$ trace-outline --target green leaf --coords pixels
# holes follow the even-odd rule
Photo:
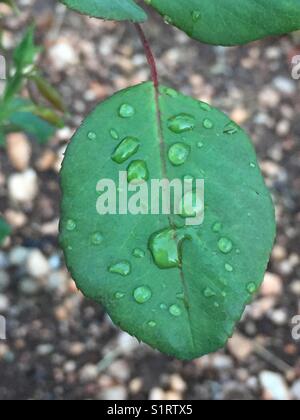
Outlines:
[[[41,144],[45,144],[55,133],[56,129],[49,123],[45,121],[39,117],[35,115],[30,112],[17,112],[10,117],[10,122],[14,127],[14,132],[16,128],[21,131],[23,131],[32,136]]]
[[[30,26],[26,32],[23,38],[20,43],[14,51],[13,57],[15,66],[16,66],[17,72],[23,73],[26,68],[33,65],[35,61],[36,55],[40,52],[40,48],[35,46],[34,41],[34,26]]]
[[[183,30],[191,37],[206,43],[225,46],[243,44],[269,36],[280,35],[300,29],[300,9],[299,0],[216,0],[147,0],[146,3],[150,4],[163,16],[166,21]]]
[[[137,6],[137,4],[132,0],[84,0],[86,1],[78,0],[59,0],[64,4],[71,9],[86,15],[93,17],[106,19],[111,20],[128,20],[136,22],[142,22],[146,20],[147,16],[141,7]]]
[[[38,75],[31,76],[31,80],[33,80],[42,96],[55,108],[59,111],[64,112],[66,111],[66,109],[60,94],[59,93],[47,80],[42,77]]]
[[[0,216],[0,245],[2,245],[5,238],[11,234],[11,229],[10,227],[4,219]]]
[[[127,332],[163,352],[181,359],[192,359],[223,347],[241,316],[246,305],[262,282],[273,243],[275,230],[274,208],[257,163],[255,152],[246,134],[224,114],[206,104],[161,86],[157,95],[151,82],[121,91],[97,107],[76,133],[67,150],[61,176],[63,196],[60,230],[60,238],[68,266],[78,286],[85,295],[104,305],[114,322]],[[166,178],[170,180],[187,178],[205,179],[205,217],[201,226],[186,226],[184,218],[179,215],[109,214],[100,216],[96,209],[100,195],[98,182],[103,178],[112,179],[118,186],[119,172],[128,170],[128,179],[145,179],[150,186],[150,180]]]

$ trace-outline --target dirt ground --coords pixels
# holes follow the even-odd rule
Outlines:
[[[148,79],[149,72],[140,42],[131,24],[106,22],[89,19],[68,11],[54,0],[19,0],[21,14],[17,17],[6,11],[3,19],[5,55],[9,58],[13,47],[30,21],[35,20],[37,27],[37,39],[44,48],[40,58],[40,65],[48,79],[58,88],[69,110],[67,125],[44,147],[26,138],[28,160],[20,172],[12,152],[9,159],[6,150],[0,148],[0,210],[13,227],[13,234],[0,251],[0,313],[7,318],[7,341],[0,341],[0,399],[38,399],[47,400],[70,399],[208,399],[212,400],[261,399],[300,399],[300,345],[292,337],[292,318],[300,312],[300,93],[300,81],[291,77],[291,59],[300,54],[300,34],[262,41],[242,47],[226,48],[206,46],[189,39],[185,34],[167,25],[154,13],[144,27],[156,55],[161,82],[187,94],[209,102],[225,111],[248,131],[254,142],[266,180],[276,204],[278,227],[277,239],[263,287],[253,303],[248,307],[236,333],[225,350],[190,362],[181,362],[156,352],[116,329],[101,308],[80,296],[65,267],[57,236],[60,194],[59,185],[59,169],[65,148],[73,132],[90,110],[98,103],[116,91]],[[28,202],[16,200],[16,189],[25,189],[31,198]]]

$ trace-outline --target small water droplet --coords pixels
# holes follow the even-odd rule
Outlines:
[[[142,249],[138,248],[135,248],[133,251],[133,256],[137,258],[141,258],[140,259],[145,257],[145,253]]]
[[[214,233],[219,233],[222,229],[222,224],[220,222],[216,222],[213,226],[212,229]]]
[[[159,268],[164,269],[179,267],[181,266],[180,257],[180,247],[181,243],[184,238],[179,232],[173,229],[165,229],[154,234],[150,238],[149,243],[149,247],[153,257],[155,263]]]
[[[123,104],[119,109],[119,116],[123,118],[130,118],[134,116],[135,115],[135,111],[134,107],[129,104]]]
[[[197,147],[201,149],[202,147],[203,149],[204,143],[201,141],[200,141],[197,143]]]
[[[204,204],[203,200],[199,197],[195,191],[188,191],[182,198],[179,205],[180,215],[185,218],[189,218],[198,216],[204,213]]]
[[[92,235],[91,241],[93,245],[100,245],[102,243],[103,239],[103,237],[101,233],[97,232]]]
[[[226,298],[227,297],[227,293],[224,291],[221,293],[222,297]]]
[[[224,135],[225,134],[232,135],[236,133],[240,130],[240,128],[234,121],[230,121],[230,122],[226,124],[223,130]]]
[[[168,128],[173,132],[177,134],[180,134],[184,132],[191,131],[195,128],[195,118],[191,115],[183,113],[169,119],[168,122]]]
[[[209,119],[207,118],[203,120],[203,127],[207,129],[212,129],[214,127],[214,123]]]
[[[178,97],[178,92],[175,90],[170,88],[166,88],[165,91],[166,95],[172,98],[174,98]]]
[[[231,272],[233,272],[234,269],[233,266],[228,263],[226,263],[225,266],[226,271]]]
[[[157,324],[156,323],[155,321],[149,321],[147,325],[151,328],[155,328]]]
[[[162,310],[166,310],[167,309],[167,305],[163,303],[161,304],[160,305],[160,309]]]
[[[143,183],[149,179],[149,173],[146,162],[142,160],[134,160],[129,166],[127,170],[128,175],[128,183],[137,184]]]
[[[221,305],[217,302],[214,302],[214,304],[215,308],[219,308],[220,306]]]
[[[110,133],[111,137],[115,140],[118,140],[119,139],[119,135],[117,131],[118,130],[112,129],[111,128]]]
[[[97,139],[97,136],[95,132],[91,131],[90,131],[87,136],[89,140],[94,141]]]
[[[252,282],[247,285],[247,289],[248,293],[252,294],[251,295],[255,293],[257,289],[257,287],[255,283],[253,282]]]
[[[250,163],[250,167],[252,168],[256,168],[256,164],[254,163]]]
[[[141,304],[145,303],[151,299],[152,295],[151,289],[147,286],[141,286],[137,288],[136,288],[133,293],[134,298],[137,303]]]
[[[75,230],[77,225],[76,226],[76,222],[72,219],[69,219],[68,221],[67,219],[66,228],[68,231],[73,231]]]
[[[186,295],[182,292],[176,294],[177,299],[184,300],[185,296]]]
[[[173,145],[172,145],[169,150],[168,155],[170,162],[175,166],[179,166],[185,163],[188,157],[190,152],[190,147],[182,143],[177,143]]]
[[[125,295],[124,293],[120,292],[116,292],[114,296],[115,296],[115,299],[119,300],[123,298]]]
[[[204,102],[199,102],[199,104],[200,108],[204,111],[207,111],[208,112],[212,110],[212,107],[208,104]]]
[[[192,20],[195,22],[199,21],[201,18],[201,12],[199,10],[196,10],[192,11]]]
[[[204,295],[206,298],[210,298],[216,296],[216,293],[209,287],[207,287],[204,291]]]
[[[136,153],[140,146],[140,143],[138,139],[133,137],[126,137],[116,148],[112,156],[112,160],[119,164],[121,164],[127,160],[131,157]]]
[[[169,311],[172,316],[178,317],[180,316],[182,312],[179,306],[175,304],[174,304],[169,307]]]
[[[222,253],[227,254],[231,252],[233,248],[233,244],[231,240],[225,237],[222,237],[218,242],[218,247],[219,249]]]
[[[131,266],[129,262],[127,261],[121,261],[109,267],[109,272],[114,274],[118,274],[125,277],[126,276],[128,276],[131,272]]]
[[[164,15],[163,18],[165,23],[169,25],[173,24],[171,23],[173,22],[171,17],[167,15]]]

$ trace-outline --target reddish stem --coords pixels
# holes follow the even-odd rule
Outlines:
[[[151,78],[153,82],[155,88],[158,88],[159,84],[158,77],[158,73],[155,59],[153,54],[149,43],[142,28],[140,24],[136,23],[135,22],[135,26],[142,43],[148,63],[150,68],[151,74]]]

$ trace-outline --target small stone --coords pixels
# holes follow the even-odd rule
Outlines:
[[[130,372],[128,364],[123,360],[117,360],[111,364],[108,370],[109,374],[119,381],[123,382],[127,381],[130,377]]]
[[[8,275],[6,271],[2,270],[0,270],[0,292],[4,291],[8,286],[10,281],[9,275]]]
[[[142,390],[143,386],[143,382],[141,378],[135,378],[131,380],[129,384],[129,388],[130,392],[134,395],[139,393]]]
[[[47,171],[53,168],[54,165],[56,161],[56,157],[55,153],[51,150],[46,150],[38,160],[35,165],[38,170],[38,171],[43,172]]]
[[[300,380],[297,380],[297,381],[293,383],[291,390],[292,395],[296,400],[300,400]]]
[[[258,97],[259,101],[259,102],[262,107],[269,108],[277,108],[280,102],[280,96],[277,91],[273,89],[270,87],[266,87],[261,90]]]
[[[11,175],[8,179],[8,190],[10,198],[13,201],[21,203],[31,203],[37,195],[38,189],[38,184],[36,172],[33,169],[29,169],[24,172],[17,174]]]
[[[235,108],[232,112],[230,118],[239,125],[244,124],[249,118],[249,113],[246,109],[242,108]]]
[[[37,347],[37,354],[40,356],[46,356],[50,354],[54,351],[54,346],[50,344],[42,344]]]
[[[283,377],[279,374],[269,371],[264,371],[260,373],[259,378],[260,382],[265,394],[265,399],[273,400],[278,401],[283,401],[290,400],[289,389],[288,391],[287,385]]]
[[[83,366],[79,373],[79,378],[81,383],[85,383],[93,381],[97,379],[98,375],[98,369],[97,365],[91,364],[85,364],[87,365]]]
[[[279,296],[282,294],[283,290],[282,282],[281,278],[278,275],[268,272],[265,275],[264,281],[263,283],[260,291],[261,295],[265,297],[270,296]]]
[[[221,370],[219,371],[225,370],[229,370],[233,368],[233,362],[231,358],[225,355],[220,354],[216,354],[218,355],[213,356],[212,361],[212,366],[217,370]]]
[[[20,282],[19,287],[21,291],[24,295],[32,296],[38,293],[39,289],[39,285],[36,280],[33,280],[29,278],[25,278]]]
[[[79,60],[77,50],[73,46],[68,39],[60,38],[48,50],[48,55],[52,65],[54,69],[59,71],[68,70],[72,66],[77,65]]]
[[[290,78],[285,77],[281,76],[277,76],[274,80],[273,78],[273,84],[276,89],[281,93],[284,95],[289,96],[295,94],[296,90],[296,83]]]
[[[245,337],[240,334],[236,333],[228,342],[228,348],[230,352],[235,358],[241,362],[243,362],[247,360],[252,353],[254,349],[254,347],[251,341]]]
[[[294,280],[290,286],[290,289],[293,294],[297,296],[300,296],[300,280]]]
[[[150,391],[149,398],[150,401],[155,401],[164,400],[165,398],[165,393],[161,388],[155,387],[157,388],[154,388]]]
[[[27,268],[28,272],[32,277],[37,278],[41,278],[47,276],[49,273],[49,265],[47,260],[40,250],[36,249],[36,250],[31,251],[28,257],[27,264]]]
[[[102,400],[113,400],[122,401],[127,399],[127,393],[126,388],[120,385],[116,385],[118,386],[114,386],[105,390],[100,393],[99,398]]]
[[[284,326],[288,321],[288,317],[287,312],[283,309],[278,309],[276,310],[275,310],[269,314],[269,317],[275,325],[280,326]]]
[[[9,308],[9,301],[7,297],[5,295],[1,294],[0,295],[0,314],[3,313],[7,312],[7,311]]]
[[[26,135],[22,133],[12,133],[6,136],[7,153],[10,161],[15,169],[19,171],[25,171],[28,167],[30,161],[31,155],[31,146]]]
[[[186,391],[187,386],[184,380],[178,374],[175,374],[171,375],[169,380],[170,386],[172,390],[178,392],[178,393],[182,393]]]
[[[84,352],[85,348],[83,344],[79,342],[73,342],[75,343],[71,343],[68,348],[68,352],[71,356],[76,357],[80,356]]]
[[[27,259],[29,252],[29,251],[27,248],[19,246],[17,246],[10,251],[9,256],[9,261],[12,266],[19,266],[24,265]]]

